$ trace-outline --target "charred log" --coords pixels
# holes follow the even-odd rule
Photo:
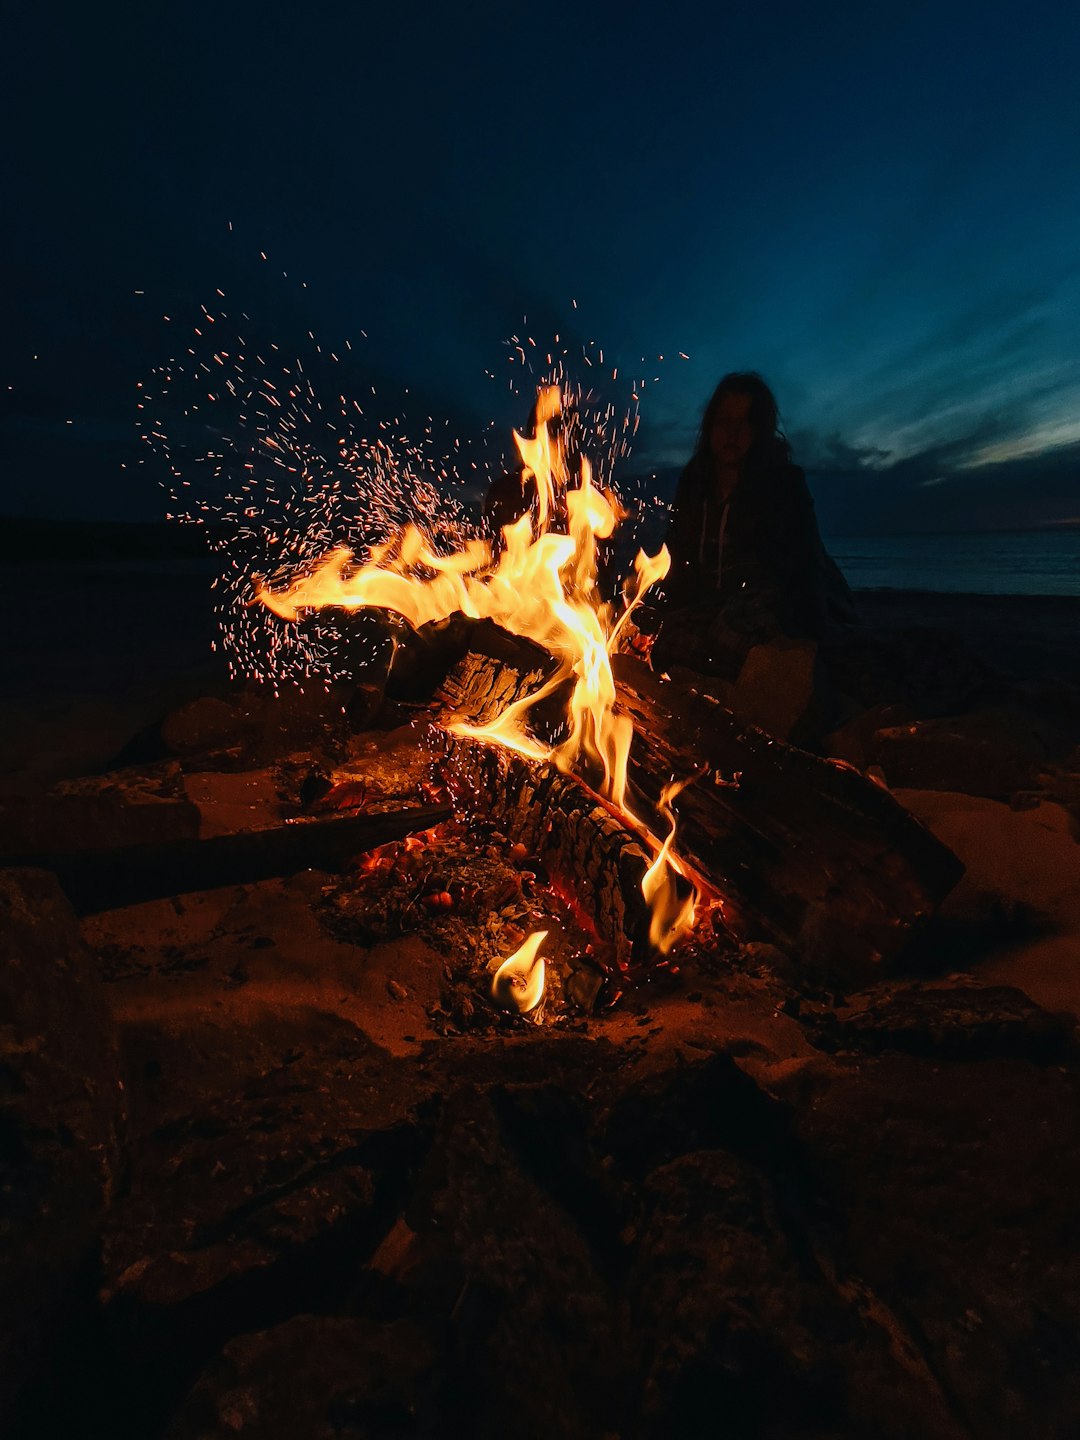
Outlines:
[[[765,939],[789,952],[806,968],[840,982],[872,976],[896,961],[922,920],[932,913],[963,872],[957,858],[881,787],[856,769],[802,751],[741,723],[705,692],[662,681],[640,662],[619,662],[620,705],[636,723],[629,773],[643,813],[655,805],[667,780],[699,771],[701,779],[679,797],[679,850],[722,895],[726,922],[740,939]],[[484,806],[495,806],[514,836],[543,834],[564,860],[580,845],[593,862],[605,849],[601,816],[619,826],[595,801],[570,801],[571,793],[590,794],[572,778],[529,773],[527,783],[506,760],[468,758],[464,782]],[[491,720],[511,702],[537,689],[549,673],[526,647],[515,665],[508,656],[515,642],[503,638],[492,655],[478,636],[470,651],[449,674],[440,692],[448,714],[479,725]],[[601,814],[570,842],[552,838],[572,828],[561,817],[599,808]],[[618,915],[605,879],[598,884],[608,915]]]
[[[916,930],[956,884],[964,870],[959,860],[886,790],[854,767],[809,753],[742,724],[704,691],[661,681],[641,663],[627,660],[618,664],[620,701],[636,725],[629,772],[637,790],[654,801],[667,778],[707,766],[702,782],[686,790],[678,801],[680,847],[735,903],[755,935],[783,947],[810,967],[844,980],[876,973],[898,958]]]
[[[636,835],[607,810],[580,782],[548,765],[534,762],[498,747],[465,738],[446,736],[443,769],[458,808],[492,821],[534,855],[580,921],[613,947],[616,963],[626,965],[647,943],[650,916],[640,887],[652,858]]]
[[[448,807],[410,807],[392,812],[302,819],[270,828],[200,839],[188,838],[154,844],[12,857],[5,864],[39,868],[54,872],[77,914],[90,914],[174,895],[258,881],[311,868],[331,868],[347,857],[445,821],[452,814]]]

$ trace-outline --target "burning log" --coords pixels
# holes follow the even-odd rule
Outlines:
[[[645,665],[627,658],[618,665],[620,703],[634,719],[636,743],[629,762],[632,781],[640,793],[655,799],[667,774],[687,774],[695,762],[708,773],[680,799],[680,846],[734,902],[748,929],[788,951],[809,967],[842,979],[873,976],[898,959],[913,933],[957,883],[963,872],[962,863],[885,789],[854,768],[790,746],[740,722],[705,692],[659,680]]]
[[[154,844],[12,857],[4,862],[9,865],[54,871],[77,914],[90,914],[184,893],[250,883],[311,868],[331,868],[346,858],[450,819],[449,807],[414,807],[390,812],[302,819],[271,828],[199,839],[187,838]]]
[[[653,858],[638,836],[578,780],[547,763],[528,759],[517,752],[444,731],[444,769],[458,806],[482,811],[538,858],[579,918],[612,945],[621,966],[646,948],[652,918],[642,885]],[[453,721],[480,728],[549,681],[554,669],[550,657],[533,645],[487,625],[476,628],[472,648],[444,680],[439,695]],[[532,710],[534,723],[557,731],[565,714],[565,694],[558,688]]]
[[[613,945],[618,962],[628,963],[635,948],[642,949],[648,938],[651,916],[642,892],[642,882],[652,860],[635,834],[622,824],[575,778],[560,773],[553,766],[525,759],[511,751],[463,738],[446,736],[444,767],[450,787],[460,808],[483,813],[534,855],[550,876],[554,886],[585,926]]]
[[[955,885],[963,870],[957,858],[882,788],[853,768],[806,753],[740,723],[706,694],[661,680],[640,662],[619,658],[618,709],[635,723],[628,769],[633,791],[654,807],[670,777],[704,772],[679,800],[679,851],[721,897],[723,917],[737,939],[764,938],[791,954],[807,970],[839,983],[875,976],[897,960],[916,927]],[[451,737],[447,753],[458,792],[470,795],[509,832],[550,858],[551,871],[572,879],[605,935],[640,933],[640,875],[649,858],[640,843],[574,777],[473,740]],[[476,646],[449,675],[441,691],[447,721],[482,725],[545,679],[532,646],[520,645],[517,666],[505,658],[515,642],[505,638],[492,656],[478,634]]]

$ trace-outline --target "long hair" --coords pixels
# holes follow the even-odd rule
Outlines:
[[[731,372],[722,378],[705,407],[694,452],[684,474],[684,479],[692,483],[704,484],[711,468],[710,439],[714,421],[725,398],[732,394],[748,396],[750,401],[748,416],[753,434],[751,445],[742,465],[743,473],[748,474],[790,463],[791,459],[790,445],[781,430],[777,402],[770,388],[757,372]]]

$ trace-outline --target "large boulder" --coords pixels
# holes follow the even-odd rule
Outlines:
[[[365,1440],[368,1436],[435,1437],[444,1433],[432,1392],[431,1373],[435,1358],[421,1330],[402,1324],[379,1325],[361,1318],[300,1315],[268,1330],[234,1338],[219,1358],[208,1366],[167,1430],[168,1440],[229,1440],[239,1432],[253,1440],[296,1440],[300,1437],[333,1436],[341,1440]]]
[[[52,874],[31,870],[0,870],[0,1211],[0,1430],[21,1383],[34,1378],[58,1329],[93,1285],[102,1219],[112,1197],[118,1171],[124,1096],[113,1031],[94,957],[82,939],[73,913]]]

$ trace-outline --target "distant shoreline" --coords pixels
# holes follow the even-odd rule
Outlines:
[[[930,532],[900,536],[831,537],[829,547],[856,594],[871,597],[936,596],[953,610],[964,602],[1029,601],[1080,601],[1080,527],[1060,524],[1019,531]],[[117,575],[164,566],[205,576],[220,563],[213,551],[232,534],[229,526],[181,524],[167,521],[57,520],[23,517],[0,518],[0,559],[10,567],[52,566],[77,567],[104,576],[112,565]],[[1031,544],[1035,536],[1053,537],[1063,543],[1043,549]],[[996,536],[1001,547],[985,555],[983,541],[993,547]],[[926,583],[940,578],[940,586]]]

